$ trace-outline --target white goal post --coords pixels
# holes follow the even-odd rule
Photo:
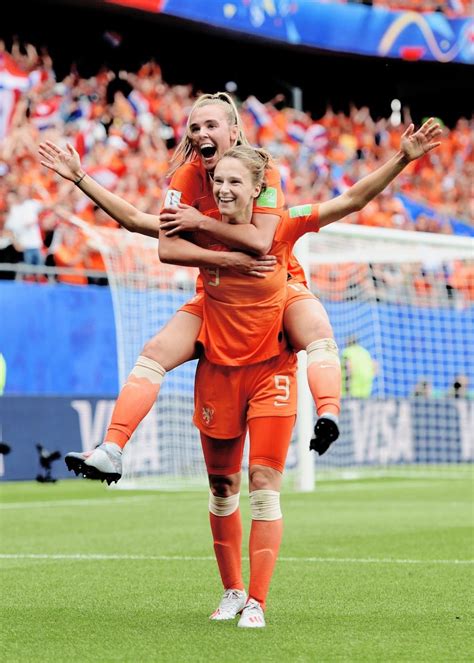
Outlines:
[[[313,289],[327,309],[342,356],[350,337],[370,352],[376,370],[370,395],[363,398],[346,394],[343,400],[340,438],[321,459],[308,449],[315,418],[314,406],[307,392],[304,356],[300,358],[298,423],[287,466],[298,490],[313,490],[316,478],[393,471],[464,468],[474,457],[474,353],[474,242],[472,238],[372,228],[336,222],[315,235],[301,239],[296,247]],[[161,264],[157,256],[157,240],[120,230],[92,229],[68,214],[67,220],[83,227],[103,253],[113,299],[120,383],[124,382],[143,346],[193,294],[197,270]],[[197,431],[192,424],[195,361],[167,373],[157,403],[126,447],[124,477],[118,486],[163,488],[170,487],[187,488],[205,483],[205,470]],[[470,380],[470,384],[455,392],[452,387],[457,379]]]

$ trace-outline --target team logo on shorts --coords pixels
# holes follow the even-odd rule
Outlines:
[[[208,425],[210,424],[215,412],[213,408],[207,407],[202,407],[202,418],[205,424]]]

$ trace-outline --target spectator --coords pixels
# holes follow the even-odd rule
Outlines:
[[[88,281],[84,271],[87,252],[87,247],[86,240],[82,232],[73,227],[65,226],[61,232],[61,238],[55,248],[54,260],[57,267],[76,268],[77,274],[62,274],[58,276],[58,281],[64,283],[75,285],[86,285]]]
[[[358,339],[353,335],[347,339],[346,346],[342,353],[342,395],[357,398],[369,398],[371,394],[373,382],[377,368],[377,364],[372,358],[368,350],[358,343]]]
[[[22,253],[16,249],[13,243],[13,235],[11,231],[5,228],[6,216],[0,216],[0,263],[15,264],[21,262],[23,257]],[[0,280],[14,280],[16,275],[15,271],[0,270]]]
[[[18,189],[11,192],[9,197],[12,204],[11,205],[5,223],[5,230],[10,231],[12,235],[14,245],[17,250],[23,252],[23,260],[26,265],[43,265],[43,257],[42,252],[43,244],[39,220],[39,214],[43,207],[43,203],[33,198],[30,187],[22,185]]]

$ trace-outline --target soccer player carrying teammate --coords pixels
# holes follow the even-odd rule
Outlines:
[[[263,610],[281,538],[282,524],[279,497],[281,477],[295,416],[295,358],[281,334],[285,298],[280,296],[293,243],[303,232],[316,229],[360,209],[390,183],[408,163],[440,144],[433,139],[442,131],[431,118],[415,134],[413,124],[402,135],[400,151],[386,163],[340,196],[317,206],[310,205],[293,208],[280,221],[271,250],[278,256],[278,265],[267,280],[250,282],[226,269],[231,263],[203,260],[204,290],[204,324],[198,336],[207,354],[200,361],[196,378],[196,408],[194,420],[201,431],[211,490],[210,515],[216,555],[225,591],[221,604],[211,618],[216,620],[231,619],[242,610],[239,626],[262,627],[265,623]],[[220,212],[229,226],[249,225],[253,200],[258,194],[263,178],[262,154],[249,148],[234,148],[216,168],[214,186]],[[248,424],[250,435],[250,477],[252,524],[250,540],[251,575],[248,601],[243,587],[240,562],[241,528],[238,499],[243,438]],[[260,312],[268,321],[272,330],[269,337],[267,327],[250,328],[246,320],[249,300],[253,311],[257,303],[255,287],[261,283],[265,301],[258,302]],[[177,243],[172,243],[177,257],[168,246],[167,261],[188,264]],[[229,317],[228,304],[236,294],[238,298]],[[205,251],[206,240],[201,234],[200,250]],[[231,330],[236,323],[243,340]],[[188,262],[195,265],[199,262],[192,255]],[[210,266],[219,267],[219,272],[206,270]],[[244,159],[238,150],[246,150],[248,155]],[[255,154],[260,161],[259,169],[255,167]],[[231,403],[224,401],[230,393]],[[235,316],[236,308],[243,309]]]
[[[267,187],[261,198],[255,202],[251,223],[244,226],[224,224],[210,217],[217,208],[212,193],[212,175],[219,157],[232,145],[247,144],[235,104],[226,92],[199,96],[191,111],[185,135],[176,150],[173,161],[174,169],[162,216],[166,223],[160,236],[160,258],[166,263],[171,254],[176,263],[199,267],[232,267],[242,273],[262,278],[273,269],[274,259],[266,255],[271,244],[284,202],[278,170],[272,166],[266,173]],[[203,302],[201,288],[198,282],[198,294],[175,314],[162,330],[146,343],[117,400],[104,443],[91,452],[72,452],[65,457],[68,467],[90,478],[111,481],[120,479],[122,472],[121,451],[155,402],[165,373],[196,356],[196,341],[201,327]],[[339,435],[337,416],[340,410],[341,375],[338,353],[329,319],[321,303],[307,288],[304,272],[293,255],[288,264],[289,279],[285,286],[287,295],[285,304],[284,329],[291,345],[296,351],[306,349],[308,356],[308,380],[318,415],[311,447],[321,455]],[[98,205],[127,229],[153,236],[158,236],[158,220],[156,216],[143,213],[97,183],[82,170],[79,157],[71,145],[65,150],[48,141],[39,146],[43,165],[72,181]],[[178,235],[189,224],[198,224],[201,232],[230,247],[237,250],[219,254],[202,248]]]
[[[264,281],[252,282],[225,269],[200,269],[204,290],[204,316],[199,339],[205,349],[196,373],[194,423],[199,428],[210,484],[209,510],[215,552],[224,589],[224,595],[218,608],[210,617],[214,620],[232,619],[241,611],[239,627],[265,627],[264,608],[282,536],[282,517],[280,507],[280,486],[296,412],[296,359],[282,332],[285,301],[284,290],[287,266],[294,243],[304,233],[313,231],[360,209],[389,184],[407,164],[439,145],[434,139],[442,130],[431,118],[415,134],[413,124],[403,133],[400,151],[385,164],[361,180],[342,195],[318,205],[304,205],[287,210],[278,224],[271,250],[277,259],[277,267]],[[223,222],[236,225],[250,223],[254,200],[260,193],[269,156],[261,150],[240,146],[226,152],[215,168],[213,190]],[[249,544],[250,562],[250,581],[248,599],[244,589],[241,570],[241,548],[242,530],[239,507],[242,453],[247,426],[249,431],[249,484],[252,521]],[[201,243],[211,245],[213,240],[200,236]],[[259,313],[257,323],[254,314],[256,309]]]

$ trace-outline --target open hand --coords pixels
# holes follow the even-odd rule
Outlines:
[[[433,140],[443,132],[439,124],[434,118],[430,118],[422,125],[418,131],[414,132],[414,125],[410,124],[402,136],[400,148],[408,162],[412,161],[422,156],[440,145],[440,141]]]
[[[79,178],[82,172],[80,158],[77,152],[69,142],[67,145],[67,150],[63,149],[51,141],[41,142],[38,148],[38,152],[41,158],[40,164],[64,177],[63,178],[76,182]]]

